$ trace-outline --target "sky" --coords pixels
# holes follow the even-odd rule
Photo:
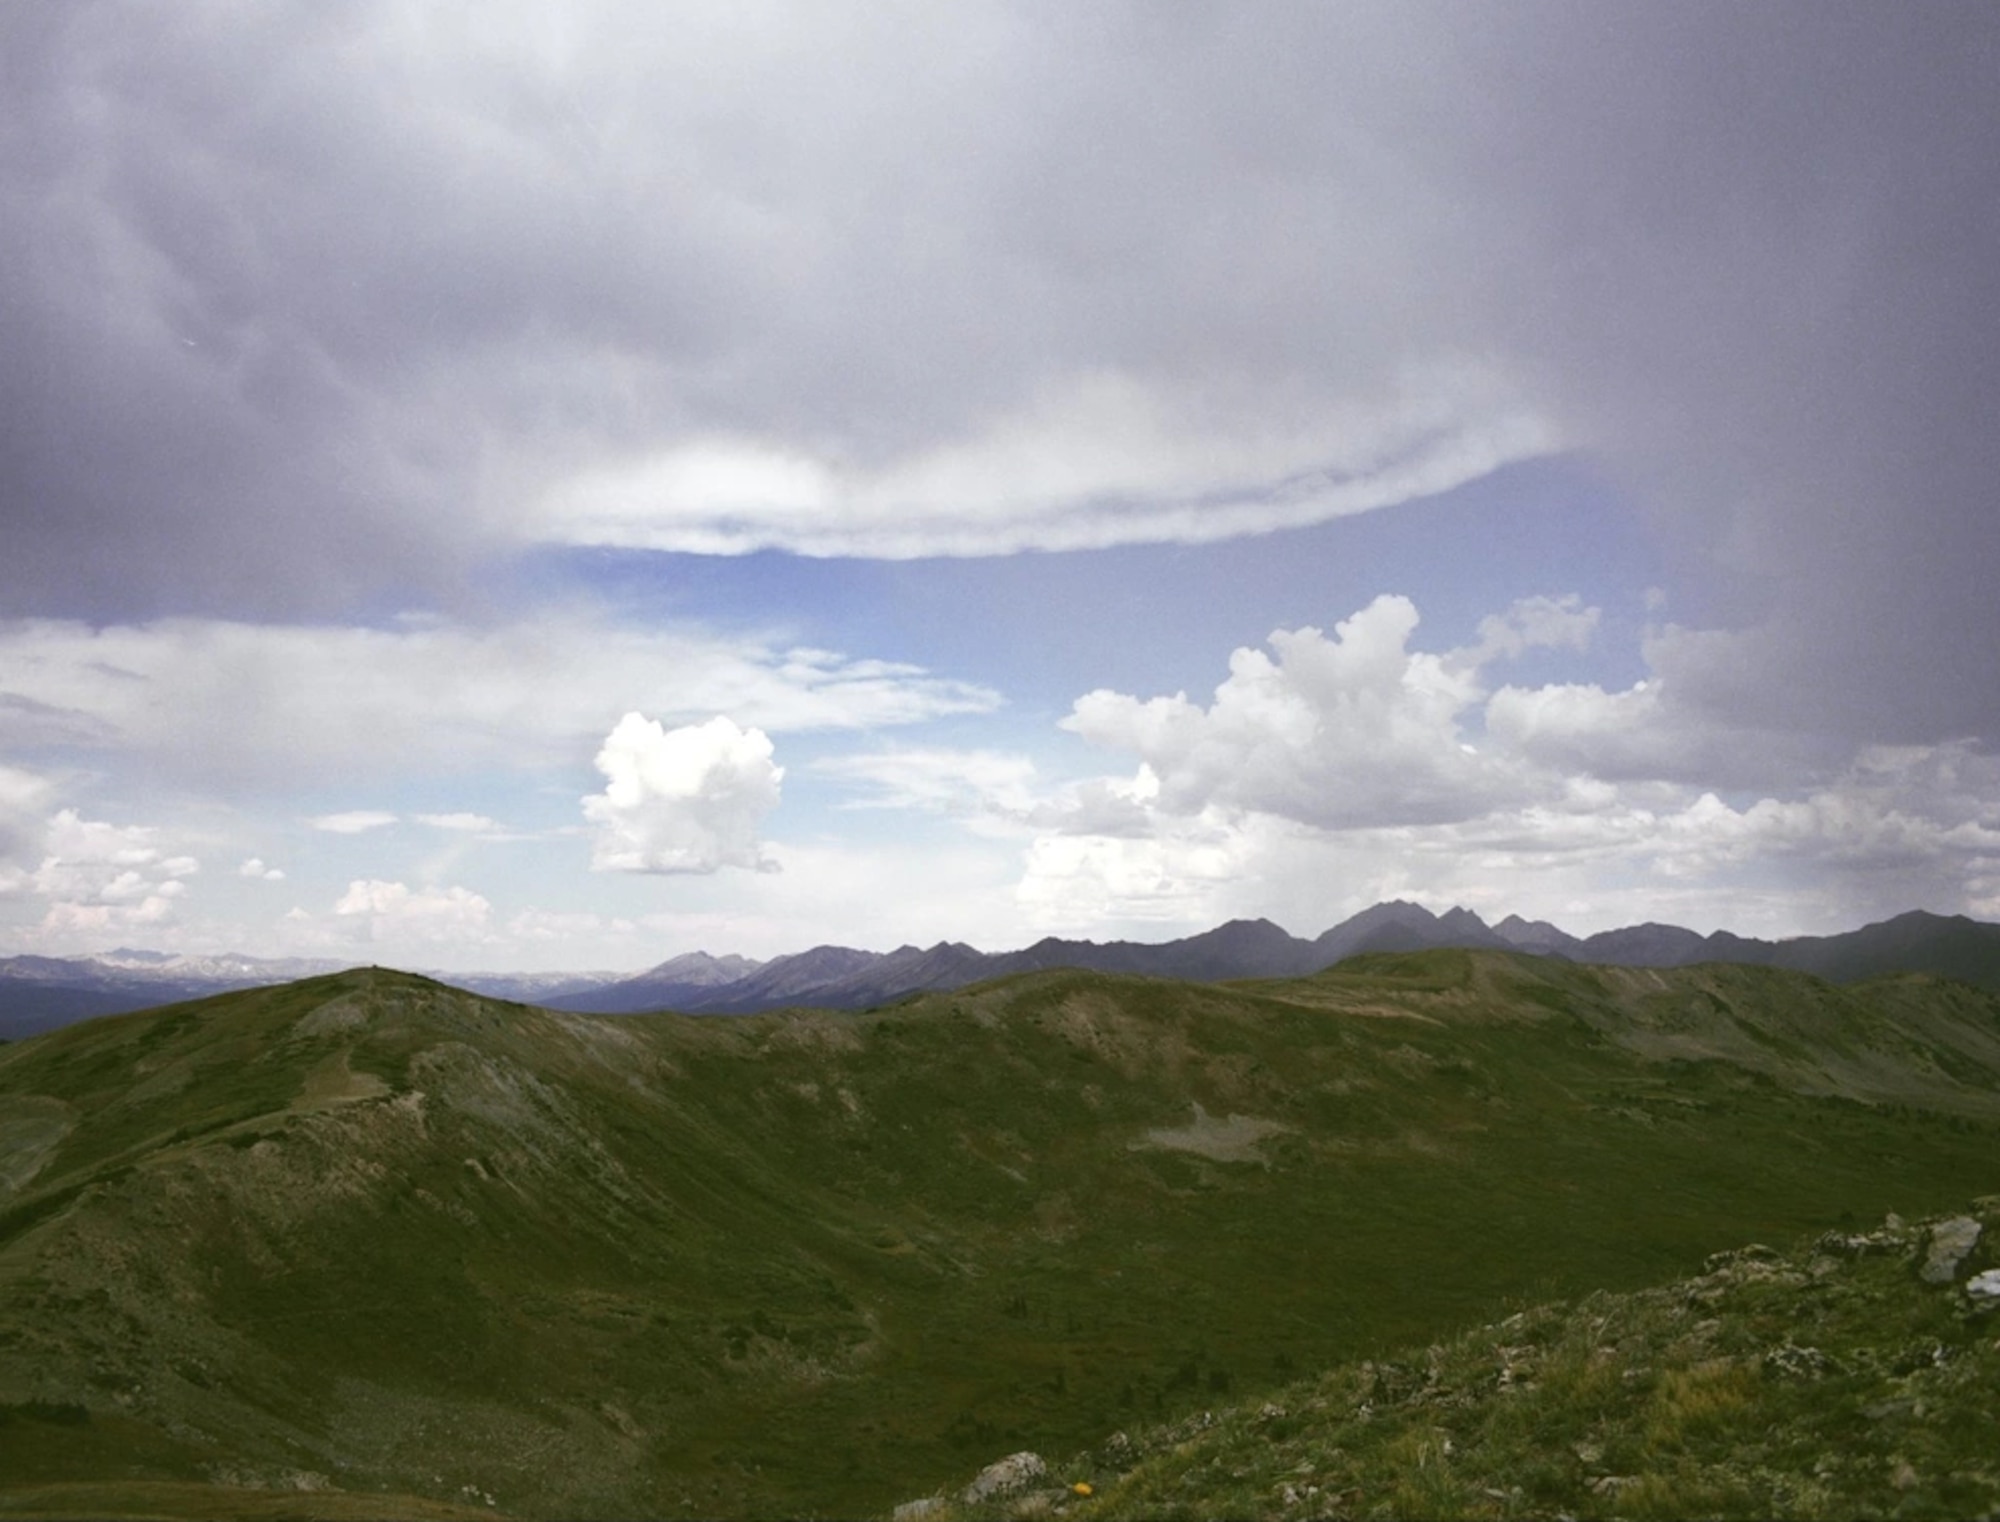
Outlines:
[[[0,7],[0,955],[142,950],[326,957],[449,970],[640,969],[679,954],[1180,935],[1259,915],[1307,937],[1385,898],[1548,919],[1577,934],[1650,920],[1769,936],[1835,932],[1914,907],[2000,920],[2000,8],[1971,4],[1039,4],[899,5],[54,0]]]

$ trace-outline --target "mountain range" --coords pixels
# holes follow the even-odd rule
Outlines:
[[[1464,907],[1438,914],[1407,900],[1375,905],[1307,941],[1265,920],[1236,920],[1195,936],[1163,943],[1045,939],[1021,950],[988,954],[954,941],[877,953],[827,945],[760,964],[695,954],[676,958],[635,977],[544,997],[549,1007],[592,1013],[630,1013],[666,1009],[689,1013],[748,1014],[796,1004],[835,1009],[872,1008],[920,992],[947,991],[997,977],[1061,967],[1204,982],[1310,976],[1356,954],[1441,949],[1512,950],[1610,966],[1676,967],[1716,961],[1804,971],[1840,984],[1903,971],[1932,973],[2000,992],[2000,925],[1915,911],[1844,934],[1770,941],[1649,923],[1577,938],[1548,923],[1510,915],[1492,925]]]
[[[736,1016],[792,1006],[869,1009],[921,992],[947,991],[1015,973],[1065,968],[1208,982],[1311,975],[1359,953],[1447,949],[1517,950],[1603,966],[1672,967],[1718,962],[1780,967],[1844,983],[1901,972],[1932,973],[2000,992],[2000,925],[1918,910],[1842,934],[1771,941],[1650,922],[1578,938],[1549,923],[1509,915],[1492,925],[1463,907],[1437,914],[1418,904],[1399,900],[1374,905],[1309,940],[1294,936],[1267,920],[1236,920],[1200,934],[1162,943],[1047,938],[1019,950],[991,954],[957,941],[881,953],[829,944],[762,962],[738,955],[682,954],[634,976],[615,973],[425,973],[469,992],[571,1012],[625,1014],[657,1010]],[[93,957],[0,959],[0,1039],[15,1039],[83,1019],[331,973],[353,964],[329,959],[262,959],[239,955],[204,957],[121,950]]]
[[[103,954],[71,957],[21,956],[0,959],[0,1040],[14,1040],[100,1016],[121,1014],[243,989],[273,985],[343,970],[355,964],[345,960],[304,958],[260,958],[237,954],[210,956],[175,954],[125,948]],[[446,974],[454,985],[492,997],[532,1003],[622,981],[626,974],[580,973]],[[723,958],[717,965],[730,966],[741,959]]]

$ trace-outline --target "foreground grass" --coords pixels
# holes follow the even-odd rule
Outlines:
[[[1702,1275],[1656,1288],[1528,1308],[1450,1340],[1340,1367],[1252,1402],[1124,1436],[1056,1465],[1044,1488],[975,1505],[946,1501],[914,1507],[934,1522],[1063,1514],[1070,1518],[1636,1518],[1964,1518],[2000,1515],[2000,1449],[1993,1440],[2000,1397],[2000,1302],[1972,1298],[1962,1288],[1970,1274],[1999,1261],[2000,1197],[1986,1196],[1973,1209],[1986,1231],[1946,1285],[1919,1277],[1934,1223],[1809,1238],[1783,1254],[1761,1246],[1715,1255]]]
[[[265,1487],[242,1487],[214,1483],[144,1480],[125,1482],[75,1482],[38,1486],[15,1486],[0,1492],[0,1516],[33,1519],[37,1522],[91,1522],[103,1518],[202,1518],[214,1522],[378,1522],[382,1519],[405,1519],[409,1522],[492,1522],[494,1511],[407,1495],[313,1490],[289,1493]]]

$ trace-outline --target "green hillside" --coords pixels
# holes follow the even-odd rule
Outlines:
[[[1248,1517],[1465,1518],[1940,1518],[1992,1517],[2000,1508],[2000,1452],[1993,1444],[1994,1391],[2000,1390],[1999,1196],[1984,1196],[1969,1215],[1807,1238],[1785,1253],[1757,1244],[1711,1256],[1701,1274],[1658,1287],[1522,1309],[1457,1337],[1340,1367],[1262,1397],[1113,1438],[1003,1489],[990,1469],[962,1491],[913,1504],[932,1522],[973,1522],[1059,1512],[1072,1522],[1133,1518],[1231,1519]]]
[[[1734,1244],[1948,1205],[1994,1188],[2000,1126],[2000,1000],[1962,986],[1913,977],[1845,989],[1757,967],[1603,970],[1490,952],[1358,958],[1312,980],[1211,987],[1079,973],[1039,973],[859,1015],[788,1013],[730,1021],[561,1015],[482,999],[395,972],[358,972],[89,1023],[0,1050],[0,1514],[319,1514],[855,1515],[925,1493],[1014,1447],[1058,1453],[1488,1320],[1504,1304],[1657,1283]]]

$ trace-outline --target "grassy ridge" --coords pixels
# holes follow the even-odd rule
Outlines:
[[[0,1188],[0,1401],[83,1414],[61,1430],[29,1415],[0,1425],[4,1487],[127,1480],[134,1509],[201,1513],[175,1485],[282,1497],[305,1485],[359,1506],[369,1493],[525,1513],[850,1514],[884,1507],[1012,1446],[1055,1452],[1483,1320],[1502,1302],[1653,1283],[1732,1243],[1946,1204],[1990,1187],[2000,1111],[2000,1022],[1990,996],[1923,979],[1846,990],[1759,968],[1623,971],[1450,951],[1358,960],[1312,980],[1215,988],[1078,973],[1036,974],[857,1016],[798,1013],[729,1021],[568,1017],[480,999],[395,973],[354,973],[81,1026],[0,1051],[0,1136],[27,1137]]]

